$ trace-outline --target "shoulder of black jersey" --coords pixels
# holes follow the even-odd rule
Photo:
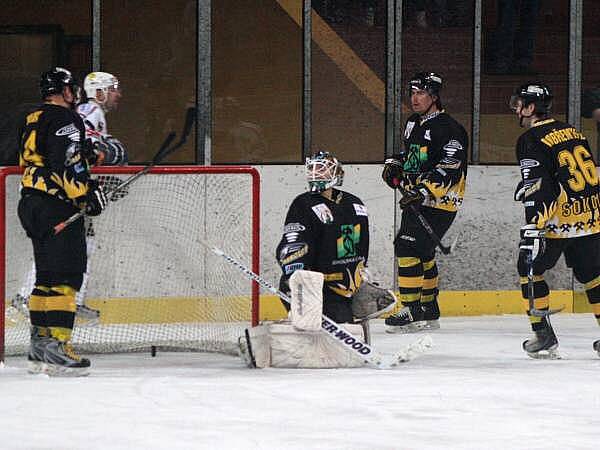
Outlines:
[[[338,195],[342,195],[343,202],[344,201],[353,203],[364,204],[360,198],[353,194],[346,191],[339,190],[335,190]]]
[[[413,113],[407,118],[406,123],[410,122],[414,122],[419,123],[420,119],[420,115],[417,113]]]

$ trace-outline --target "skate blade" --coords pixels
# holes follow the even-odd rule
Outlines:
[[[52,364],[44,363],[42,373],[52,377],[83,377],[89,375],[89,367],[80,368],[76,368],[68,367]]]
[[[423,328],[423,329],[428,330],[433,330],[440,329],[440,327],[439,320],[428,320],[427,319],[426,324]]]
[[[44,369],[44,363],[40,361],[28,361],[27,369],[27,373],[35,375],[38,374],[43,373]]]
[[[526,352],[528,356],[534,359],[547,360],[555,360],[562,359],[562,358],[557,349],[558,348],[552,348],[554,349],[542,350],[538,352]]]
[[[415,322],[407,325],[401,326],[387,325],[386,333],[393,334],[407,334],[416,333],[424,330],[426,325],[426,321],[418,321],[420,322]]]
[[[81,316],[77,315],[76,318],[75,322],[78,327],[86,328],[87,327],[95,327],[99,325],[100,323],[100,318],[98,317],[92,318],[88,318]]]

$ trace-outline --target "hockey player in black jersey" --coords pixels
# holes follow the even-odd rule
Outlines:
[[[28,305],[31,324],[31,344],[28,358],[30,372],[44,372],[52,374],[86,375],[91,362],[76,354],[70,344],[76,309],[75,296],[81,284],[86,265],[86,247],[83,219],[79,220],[56,236],[51,230],[54,226],[82,209],[89,215],[99,215],[108,201],[101,187],[90,178],[88,155],[85,145],[85,128],[82,120],[74,110],[79,98],[79,87],[69,71],[58,67],[42,74],[40,82],[40,90],[44,103],[26,116],[20,131],[19,161],[24,170],[21,182],[22,187],[18,210],[19,219],[28,236],[32,240],[36,269],[36,280]]]
[[[293,201],[287,213],[282,237],[276,251],[276,257],[283,272],[280,282],[280,290],[289,294],[288,279],[298,269],[320,272],[324,274],[323,295],[323,313],[338,323],[353,322],[352,299],[362,280],[362,269],[366,266],[369,252],[369,225],[367,209],[358,197],[335,188],[342,184],[344,174],[341,163],[327,152],[319,152],[306,160],[306,170],[310,191],[299,195]]]
[[[417,73],[409,82],[411,107],[414,112],[407,120],[404,131],[404,150],[385,161],[382,177],[391,188],[400,190],[402,197],[399,204],[403,210],[401,227],[394,241],[394,248],[398,266],[398,280],[400,299],[404,306],[399,312],[386,318],[387,332],[414,332],[426,328],[439,328],[438,283],[438,271],[435,259],[436,244],[429,233],[422,226],[409,206],[416,206],[431,226],[437,237],[442,238],[452,223],[463,201],[467,171],[468,136],[464,128],[443,109],[440,94],[443,79],[436,72]]]
[[[553,96],[548,86],[536,82],[519,86],[509,103],[518,118],[520,126],[527,129],[517,140],[516,155],[520,165],[522,178],[515,193],[515,199],[524,203],[526,225],[521,228],[521,238],[518,265],[522,293],[535,337],[524,342],[523,348],[529,356],[536,358],[560,358],[557,351],[558,341],[548,318],[531,315],[529,305],[530,299],[536,310],[549,310],[549,288],[543,277],[545,271],[553,268],[563,252],[568,266],[572,268],[575,279],[584,284],[587,297],[600,326],[600,198],[599,179],[595,163],[586,137],[571,125],[554,119],[550,115]],[[533,299],[528,298],[528,270],[531,263],[533,268]],[[592,347],[600,354],[600,341],[596,341]]]

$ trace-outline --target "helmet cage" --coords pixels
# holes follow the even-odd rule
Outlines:
[[[344,172],[341,164],[337,159],[327,152],[320,152],[306,159],[305,166],[306,174],[310,192],[316,193],[320,193],[332,187],[342,185]]]

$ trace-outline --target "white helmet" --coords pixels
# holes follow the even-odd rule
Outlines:
[[[324,151],[320,151],[306,159],[305,168],[310,192],[319,193],[324,191],[334,186],[342,186],[344,173],[342,168],[342,164],[332,155],[328,152]]]
[[[105,95],[105,100],[109,88],[119,89],[119,80],[112,74],[104,72],[92,72],[87,75],[84,80],[84,90],[89,100],[90,99],[96,99],[97,89],[101,90]]]

